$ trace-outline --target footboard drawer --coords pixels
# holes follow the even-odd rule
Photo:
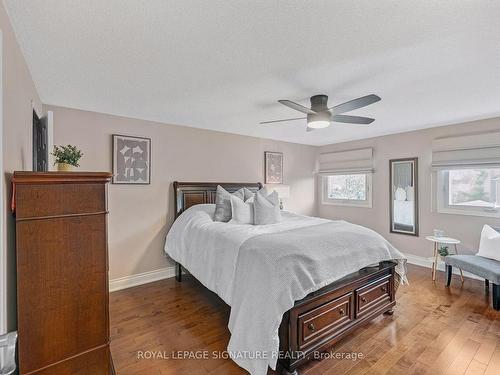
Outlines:
[[[355,290],[356,306],[356,317],[359,317],[377,309],[382,306],[387,304],[391,299],[391,280],[389,275],[375,281],[364,287]]]
[[[303,349],[329,335],[334,331],[341,332],[343,326],[348,326],[354,318],[353,305],[353,294],[349,293],[334,300],[314,308],[298,316],[298,340],[299,348]]]

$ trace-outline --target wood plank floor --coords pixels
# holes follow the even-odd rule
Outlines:
[[[382,316],[357,330],[353,334],[332,347],[331,351],[338,353],[361,353],[363,357],[356,360],[329,358],[309,363],[299,369],[300,374],[316,375],[367,374],[435,374],[500,375],[500,313],[493,310],[481,282],[467,278],[463,285],[455,275],[450,290],[444,287],[444,274],[440,272],[435,283],[431,282],[431,274],[429,269],[409,265],[409,278],[411,285],[400,287],[397,295],[398,303],[393,316]],[[170,279],[112,293],[110,297],[111,347],[117,375],[147,374],[155,375],[176,374],[242,374],[247,373],[228,359],[212,357],[212,351],[225,351],[229,337],[227,326],[229,310],[221,300],[189,276],[180,284]],[[208,351],[210,359],[166,359],[161,357],[179,351]],[[155,353],[156,358],[147,358]]]

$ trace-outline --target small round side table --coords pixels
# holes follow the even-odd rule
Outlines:
[[[454,246],[455,254],[458,254],[457,244],[459,244],[462,242],[460,240],[448,237],[443,237],[427,236],[426,239],[434,243],[434,256],[432,268],[432,280],[435,281],[437,265],[438,255],[438,250],[439,244],[452,245]],[[464,282],[462,270],[460,268],[461,281]]]

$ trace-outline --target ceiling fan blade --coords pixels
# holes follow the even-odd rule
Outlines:
[[[343,113],[350,111],[367,106],[376,102],[380,101],[381,99],[380,97],[374,94],[371,94],[366,96],[355,99],[335,106],[331,108],[331,109],[335,115]]]
[[[375,119],[371,118],[357,116],[343,115],[333,115],[330,121],[343,123],[360,124],[369,124],[376,120]]]
[[[308,108],[297,103],[293,102],[289,100],[278,100],[278,102],[284,105],[293,109],[301,112],[307,114],[316,114],[318,113]]]
[[[261,124],[268,124],[280,122],[292,121],[299,120],[304,120],[307,118],[305,117],[301,117],[299,118],[293,118],[278,120],[265,121],[258,123]]]

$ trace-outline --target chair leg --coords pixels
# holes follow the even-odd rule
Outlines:
[[[438,256],[438,245],[436,241],[434,244],[434,259],[432,267],[432,280],[435,281],[436,277],[437,262]]]
[[[459,268],[460,272],[461,282],[464,283],[464,281],[463,272],[461,268]],[[458,251],[457,244],[454,244],[455,252],[455,254],[459,255],[457,254],[459,254]]]
[[[485,292],[488,293],[489,293],[489,280],[487,279],[485,279]]]
[[[493,283],[493,308],[498,311],[500,311],[500,285]]]
[[[181,264],[176,262],[175,267],[175,275],[176,281],[181,282],[182,280],[182,269]]]
[[[446,268],[447,282],[446,286],[449,287],[451,283],[452,273],[452,267],[451,265],[447,265]]]

